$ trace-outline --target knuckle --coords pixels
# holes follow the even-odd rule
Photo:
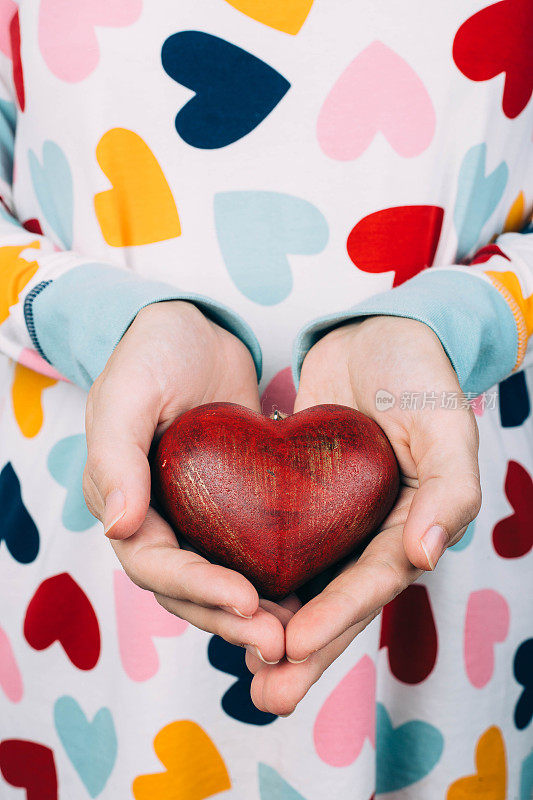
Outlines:
[[[481,508],[482,500],[482,490],[478,479],[474,481],[470,481],[464,488],[463,503],[465,518],[468,518],[468,522],[472,521],[478,514]]]
[[[84,472],[96,484],[101,481],[106,472],[106,462],[105,455],[99,451],[89,447],[87,460]]]
[[[158,604],[163,608],[168,611],[168,604],[163,596],[155,592],[154,591],[153,595]],[[138,585],[140,584],[135,584]]]
[[[366,559],[366,566],[372,570],[379,581],[380,595],[385,598],[385,602],[389,602],[401,593],[411,582],[411,576],[404,572],[392,563],[388,558],[373,556]]]
[[[149,590],[153,591],[154,587],[149,585],[143,577],[143,573],[142,564],[138,563],[139,559],[137,558],[138,554],[138,552],[126,562],[128,563],[122,563],[123,568],[129,578],[135,585],[144,590]],[[158,595],[154,594],[157,600]],[[163,597],[161,594],[159,597]]]
[[[94,516],[98,516],[97,511],[96,505],[94,501],[94,485],[88,473],[86,467],[83,472],[82,481],[82,490],[85,502],[89,510]]]
[[[131,581],[139,588],[145,590],[149,590],[150,588],[138,572],[133,566],[127,566],[127,567],[123,565],[123,568],[126,573]],[[155,596],[159,603],[165,607],[156,594]]]

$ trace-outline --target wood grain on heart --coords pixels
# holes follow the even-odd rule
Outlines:
[[[189,800],[202,800],[231,788],[231,781],[222,757],[209,735],[195,722],[188,720],[179,720],[168,725],[159,731],[154,740],[154,751],[165,768],[165,772],[138,776],[133,782],[132,790],[135,800],[168,800],[182,798]]]
[[[421,79],[406,61],[382,42],[374,41],[357,56],[338,79],[322,106],[317,123],[317,136],[320,145],[325,154],[334,159],[344,161],[356,159],[364,153],[378,133],[382,133],[399,156],[409,158],[419,155],[427,149],[433,139],[436,123],[436,117],[432,101]]]
[[[478,741],[476,749],[475,759],[476,773],[468,776],[459,778],[450,786],[446,795],[446,800],[471,800],[478,798],[485,800],[506,800],[507,775],[505,746],[501,731],[498,727],[494,726],[485,731]]]
[[[230,5],[255,20],[275,29],[294,35],[298,33],[306,19],[315,0],[271,0],[267,3],[262,0],[226,0]]]
[[[180,219],[172,193],[161,167],[151,150],[141,137],[132,131],[122,128],[115,128],[106,132],[99,141],[96,151],[98,163],[113,187],[96,194],[94,200],[95,211],[104,238],[110,246],[121,247],[147,244],[178,237],[181,233]]]
[[[243,573],[265,597],[282,598],[366,541],[387,514],[397,496],[399,476],[395,455],[384,433],[373,420],[348,407],[330,404],[315,406],[281,420],[271,419],[233,403],[213,403],[186,411],[165,432],[159,444],[153,467],[154,486],[170,524],[210,559]]]
[[[347,245],[348,255],[356,267],[365,272],[373,273],[394,272],[393,286],[397,286],[414,276],[433,263],[439,240],[445,211],[438,206],[400,206],[378,210],[361,219],[354,227],[348,236]]]

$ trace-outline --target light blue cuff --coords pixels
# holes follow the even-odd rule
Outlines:
[[[260,346],[251,328],[233,311],[201,295],[179,291],[176,287],[162,282],[148,281],[135,274],[122,269],[97,263],[90,263],[75,267],[55,280],[37,285],[27,296],[24,309],[27,327],[36,350],[64,376],[83,388],[88,389],[103,369],[110,355],[140,310],[151,303],[172,300],[192,301],[209,318],[238,337],[250,349],[260,381],[262,366],[262,359]]]
[[[505,378],[512,372],[517,359],[518,341],[516,326],[511,310],[502,296],[488,281],[459,270],[439,268],[426,270],[400,286],[383,293],[375,295],[343,312],[328,315],[315,320],[300,330],[294,343],[292,364],[293,378],[298,387],[302,364],[308,350],[328,331],[347,321],[374,315],[405,317],[423,322],[433,330],[440,340],[457,374],[463,392],[479,394]]]

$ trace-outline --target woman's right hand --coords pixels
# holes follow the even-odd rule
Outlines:
[[[170,301],[151,304],[140,311],[110,357],[104,370],[91,387],[86,406],[86,429],[88,453],[83,482],[84,493],[88,509],[100,520],[126,573],[141,588],[152,591],[163,607],[199,628],[219,635],[229,642],[244,646],[267,663],[275,663],[284,656],[283,609],[275,609],[273,614],[260,606],[257,592],[250,582],[237,572],[211,563],[196,553],[180,548],[173,530],[149,504],[151,483],[148,454],[153,438],[161,435],[177,416],[197,405],[219,401],[239,403],[259,412],[260,406],[255,368],[249,351],[240,340],[205,317],[197,307],[185,301]]]

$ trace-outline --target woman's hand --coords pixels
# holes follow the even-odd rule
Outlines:
[[[257,592],[250,582],[237,572],[212,564],[196,553],[180,548],[173,531],[149,504],[151,486],[148,453],[154,436],[159,437],[178,415],[197,405],[219,401],[238,403],[258,411],[260,407],[255,367],[249,351],[239,339],[207,319],[196,306],[184,301],[154,303],[141,310],[111,356],[104,370],[94,383],[89,393],[86,411],[86,428],[88,455],[83,482],[85,498],[89,509],[100,520],[126,573],[138,586],[153,591],[162,607],[200,628],[218,634],[233,644],[246,645],[268,662],[276,662],[284,655],[284,630],[279,618],[260,607]]]
[[[445,548],[457,542],[480,509],[481,496],[477,458],[479,432],[469,404],[460,402],[461,392],[455,373],[436,335],[423,323],[402,318],[375,317],[338,327],[317,342],[304,359],[295,411],[323,403],[336,403],[354,407],[376,420],[388,437],[399,461],[403,485],[397,502],[381,529],[359,558],[346,565],[324,591],[298,610],[286,624],[286,658],[304,662],[295,664],[285,660],[275,666],[266,666],[247,653],[247,664],[255,674],[251,694],[257,708],[279,714],[289,714],[326,669],[390,601],[426,570],[434,569]],[[397,402],[382,412],[376,408],[376,394],[381,390],[392,394]],[[455,410],[441,406],[441,399],[450,395],[460,399]],[[418,409],[401,402],[401,396],[418,399]],[[423,395],[431,401],[421,409]]]

